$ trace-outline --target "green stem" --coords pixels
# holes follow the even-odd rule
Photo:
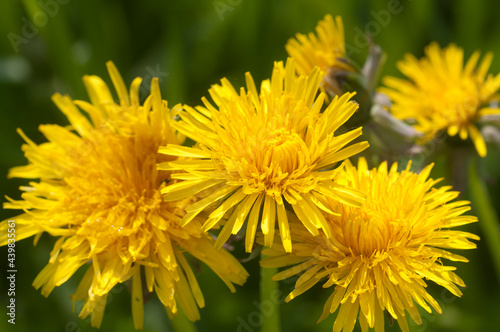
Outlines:
[[[261,308],[266,308],[265,312],[261,312],[263,320],[261,332],[280,332],[280,303],[278,302],[279,296],[279,286],[278,282],[272,280],[273,276],[278,273],[278,268],[261,268],[260,287],[260,304]]]
[[[477,212],[480,226],[493,259],[493,264],[500,282],[500,223],[497,215],[491,201],[488,190],[483,180],[478,173],[478,161],[475,160],[470,163],[468,175],[470,190],[473,206]]]
[[[175,332],[197,332],[197,330],[193,322],[190,321],[183,312],[179,309],[179,311],[175,317],[170,317],[170,322]]]

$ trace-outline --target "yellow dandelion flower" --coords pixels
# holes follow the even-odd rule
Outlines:
[[[176,156],[192,157],[191,160],[168,162],[158,165],[162,170],[185,170],[172,176],[182,181],[162,189],[166,202],[182,199],[203,190],[210,190],[212,194],[186,208],[187,214],[182,221],[184,226],[202,211],[218,202],[222,202],[209,216],[202,229],[208,230],[217,225],[225,214],[228,218],[215,244],[220,247],[230,235],[238,233],[247,218],[245,250],[251,251],[259,221],[267,245],[272,246],[276,220],[286,249],[291,251],[291,242],[286,211],[286,201],[311,233],[318,236],[318,229],[322,229],[330,236],[331,232],[320,210],[330,211],[324,206],[322,195],[328,195],[344,202],[358,205],[362,197],[356,192],[335,183],[334,178],[339,169],[331,169],[339,162],[359,152],[369,146],[365,141],[345,147],[350,141],[361,135],[361,127],[336,136],[338,129],[357,110],[357,104],[349,101],[353,93],[334,98],[322,113],[325,97],[323,93],[316,97],[321,78],[319,68],[314,69],[310,76],[296,76],[294,62],[290,58],[284,67],[282,62],[275,63],[271,80],[264,81],[258,94],[251,74],[246,74],[247,91],[242,87],[239,95],[227,79],[222,79],[222,85],[214,85],[209,91],[216,105],[203,98],[204,106],[193,108],[186,106],[179,114],[181,121],[176,123],[176,128],[182,133],[199,143],[198,147],[190,148],[172,144],[159,149],[161,153]]]
[[[326,15],[323,20],[319,22],[316,28],[316,35],[312,32],[307,35],[301,34],[296,34],[296,38],[291,38],[287,43],[285,47],[290,57],[295,59],[298,73],[305,76],[309,75],[316,66],[320,68],[324,73],[333,74],[338,71],[344,71],[351,72],[355,69],[347,62],[345,43],[344,29],[341,17],[337,16],[333,19],[331,15]],[[336,81],[328,78],[330,76],[325,76],[325,82],[335,93],[340,94],[341,90]]]
[[[461,215],[470,209],[468,201],[453,201],[459,194],[446,186],[438,188],[433,187],[439,180],[428,179],[432,164],[418,174],[409,171],[410,165],[399,174],[396,163],[388,170],[385,162],[376,169],[369,170],[364,159],[360,159],[357,170],[352,164],[347,164],[338,181],[358,189],[367,196],[361,208],[333,202],[330,208],[340,214],[327,216],[334,235],[329,238],[323,234],[313,237],[298,223],[292,223],[293,253],[287,253],[281,248],[266,249],[262,253],[269,256],[260,263],[264,267],[281,267],[295,265],[275,275],[274,280],[281,280],[297,274],[301,275],[285,301],[290,301],[322,280],[327,282],[322,287],[335,287],[327,301],[319,321],[339,309],[333,328],[333,332],[351,332],[358,319],[363,332],[374,327],[376,332],[384,332],[384,311],[397,320],[403,331],[408,331],[407,314],[419,325],[423,322],[416,306],[420,306],[430,313],[433,307],[440,314],[440,305],[426,290],[428,280],[444,287],[456,296],[463,295],[457,286],[464,286],[463,281],[454,273],[455,267],[444,265],[444,260],[467,262],[466,258],[449,252],[447,249],[471,249],[477,246],[468,239],[479,240],[475,234],[450,229],[477,221],[474,216]]]
[[[41,179],[22,188],[22,200],[6,203],[5,208],[22,209],[25,213],[15,217],[17,241],[35,235],[37,240],[44,231],[59,238],[55,244],[48,264],[36,278],[33,284],[37,289],[42,287],[42,294],[47,297],[55,287],[65,283],[80,267],[85,267],[87,271],[72,297],[73,301],[85,300],[79,317],[91,316],[91,324],[97,327],[101,324],[109,291],[117,284],[131,279],[132,310],[135,328],[141,329],[143,325],[143,285],[147,292],[154,292],[170,313],[177,313],[178,305],[190,320],[199,319],[198,307],[204,307],[204,299],[189,262],[191,256],[205,263],[234,291],[233,283],[242,285],[247,277],[247,273],[234,257],[224,250],[215,250],[213,239],[202,231],[198,219],[183,229],[180,225],[185,206],[193,202],[192,198],[176,203],[164,202],[160,192],[170,173],[157,170],[156,164],[169,158],[157,154],[158,146],[170,143],[182,143],[170,126],[171,119],[166,100],[162,100],[157,79],[152,79],[151,94],[141,106],[139,102],[140,78],[136,78],[131,85],[129,94],[115,66],[108,62],[108,68],[119,98],[119,104],[115,103],[107,85],[97,76],[85,76],[84,80],[91,102],[73,101],[70,97],[54,94],[53,101],[68,118],[72,126],[42,125],[39,129],[49,141],[38,146],[19,131],[27,143],[22,147],[30,164],[10,170],[9,177]],[[6,221],[0,224],[0,246],[7,243]],[[89,114],[90,122],[77,106]]]
[[[386,77],[383,82],[388,88],[380,89],[394,101],[391,111],[397,118],[414,122],[414,127],[425,135],[422,144],[432,139],[441,131],[447,131],[449,136],[454,136],[458,133],[461,139],[465,140],[470,136],[479,155],[483,157],[487,154],[486,144],[476,125],[483,115],[500,114],[500,110],[489,107],[489,103],[497,99],[496,93],[500,87],[500,76],[487,75],[493,56],[489,52],[478,65],[480,54],[477,50],[463,66],[463,50],[452,44],[442,50],[437,43],[432,43],[425,49],[426,57],[419,60],[408,53],[403,61],[398,62],[398,68],[409,80],[392,77]]]

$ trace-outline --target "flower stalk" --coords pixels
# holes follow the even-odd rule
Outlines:
[[[279,290],[279,282],[272,280],[273,276],[278,273],[278,268],[260,268],[260,303],[261,307],[265,302],[269,309],[269,314],[262,314],[263,321],[261,331],[264,332],[277,332],[281,331],[280,326],[280,303],[276,301]]]

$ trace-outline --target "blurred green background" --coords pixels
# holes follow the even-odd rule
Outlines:
[[[316,23],[328,13],[342,16],[346,32],[346,42],[352,58],[362,63],[368,50],[360,34],[368,28],[374,40],[388,54],[383,74],[399,75],[394,65],[407,51],[421,57],[425,45],[435,40],[443,46],[453,42],[464,48],[467,58],[474,50],[493,51],[496,55],[490,71],[496,74],[500,69],[500,2],[494,0],[462,1],[408,0],[372,1],[280,0],[156,1],[40,0],[1,0],[0,5],[0,154],[0,177],[1,193],[15,198],[19,197],[18,186],[27,183],[18,179],[6,180],[8,168],[26,163],[20,148],[22,141],[15,130],[19,127],[36,142],[42,142],[43,138],[36,129],[40,123],[67,124],[66,120],[49,99],[54,92],[68,93],[76,99],[87,99],[81,79],[84,74],[98,74],[110,83],[104,62],[113,60],[129,84],[135,76],[143,76],[149,84],[151,77],[158,75],[163,95],[172,105],[179,102],[196,105],[211,85],[226,76],[236,87],[244,83],[244,72],[251,71],[257,82],[269,76],[274,60],[286,60],[285,42],[297,32],[306,33],[314,30]],[[69,295],[75,291],[81,273],[45,298],[30,285],[47,262],[54,240],[45,234],[35,248],[29,239],[18,243],[16,251],[17,277],[16,286],[17,317],[15,326],[9,325],[3,309],[0,318],[0,331],[93,331],[88,320],[81,320],[72,311]],[[430,286],[430,292],[443,307],[443,315],[424,315],[424,326],[410,325],[411,331],[500,331],[500,303],[499,286],[485,241],[480,241],[476,250],[461,253],[470,259],[470,264],[457,263],[458,273],[467,285],[462,298],[458,299],[438,287]],[[258,263],[254,260],[245,264],[251,275],[246,285],[233,294],[206,268],[198,277],[208,305],[201,310],[202,320],[195,324],[199,331],[258,331]],[[291,302],[281,306],[283,331],[331,331],[334,315],[319,324],[315,323],[330,292],[317,287]],[[129,290],[123,286],[113,291],[101,326],[101,331],[133,331]],[[171,326],[161,304],[155,297],[146,304],[144,331],[169,331]],[[490,149],[487,160],[483,161],[482,171],[487,178],[494,202],[498,211],[500,192],[497,182],[500,177],[499,150]],[[1,307],[7,304],[6,279],[1,277]],[[384,18],[377,14],[393,5],[401,12]],[[6,271],[7,254],[5,247],[0,249],[2,277]],[[281,284],[282,298],[291,290],[292,282]],[[464,228],[484,237],[476,224]],[[0,210],[2,220],[14,215],[14,211]],[[146,96],[148,88],[145,84],[141,95]],[[438,165],[435,172],[442,173],[444,168]],[[397,325],[389,330],[400,330]]]

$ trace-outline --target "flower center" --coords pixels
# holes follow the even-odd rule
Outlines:
[[[335,237],[344,246],[343,250],[346,255],[354,254],[356,256],[372,257],[389,252],[398,247],[405,246],[410,242],[415,232],[418,232],[422,227],[420,223],[425,213],[421,200],[410,200],[411,205],[415,211],[421,211],[422,214],[408,214],[396,196],[378,189],[376,194],[387,198],[380,197],[378,198],[368,197],[362,209],[344,206],[340,213],[341,216],[332,220],[343,230],[341,232],[337,232]],[[410,194],[399,193],[398,195],[408,198]],[[392,188],[393,191],[398,192],[397,188]]]
[[[243,186],[246,193],[261,193],[265,191],[270,195],[280,196],[288,187],[293,187],[295,191],[308,192],[316,180],[307,174],[313,166],[311,160],[311,154],[303,139],[294,131],[283,128],[247,135],[237,148],[232,151],[229,147],[219,165],[220,169],[230,176],[234,182]],[[228,155],[234,155],[230,159]]]
[[[460,87],[455,87],[454,89],[450,89],[447,94],[446,99],[450,101],[455,103],[454,111],[456,111],[452,113],[455,115],[455,120],[457,124],[467,123],[471,121],[479,107],[479,99],[476,92],[473,87],[462,86]]]
[[[443,117],[446,122],[460,126],[466,125],[473,121],[480,104],[477,88],[475,84],[470,80],[459,82],[449,87],[438,89],[439,94],[433,98],[434,105],[433,109],[428,110],[433,113],[429,116],[438,116]]]
[[[156,171],[158,142],[153,141],[144,143],[140,132],[133,138],[120,137],[103,130],[100,134],[95,133],[96,140],[89,143],[89,152],[83,149],[80,155],[75,155],[72,164],[71,173],[75,175],[67,181],[70,189],[69,194],[78,205],[88,206],[90,217],[80,225],[79,234],[100,243],[104,244],[122,237],[140,233],[149,227],[145,217],[160,208],[163,200],[158,186],[166,175]],[[99,198],[95,197],[95,188],[99,188]]]
[[[270,169],[274,172],[283,174],[285,173],[289,175],[291,174],[306,163],[305,157],[308,155],[305,144],[298,134],[285,129],[278,129],[271,133],[267,139],[262,143],[263,147],[261,150],[262,158],[262,162],[256,165],[261,166],[261,170]]]

